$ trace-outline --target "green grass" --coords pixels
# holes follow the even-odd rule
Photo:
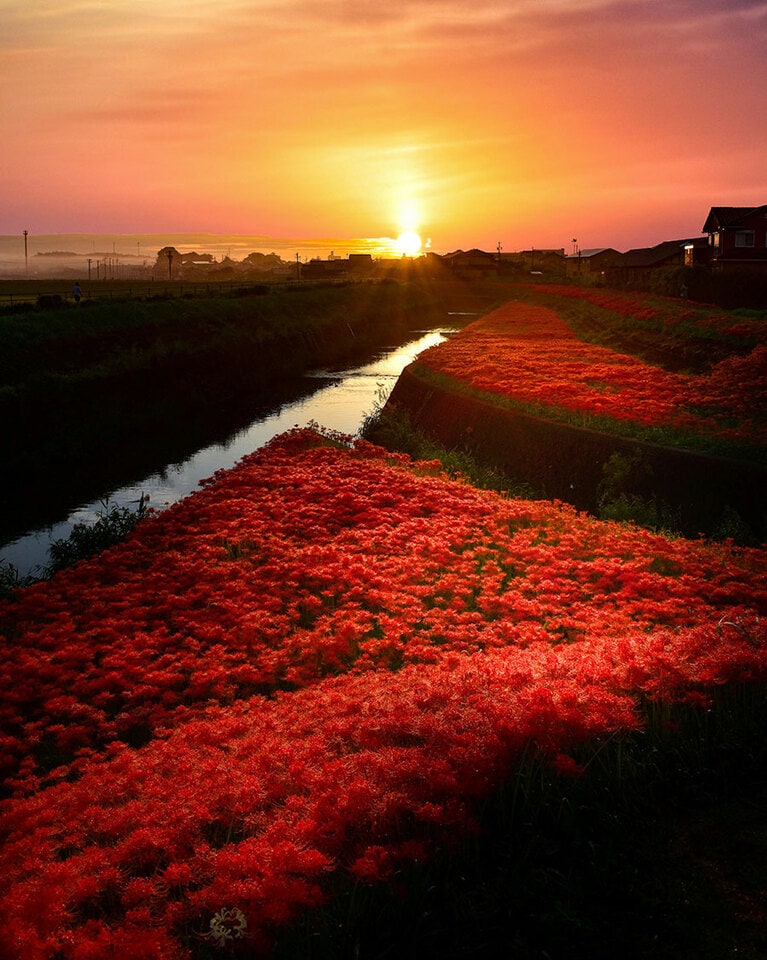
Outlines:
[[[387,328],[398,329],[443,314],[441,302],[424,288],[406,284],[354,285],[344,287],[307,287],[236,298],[205,298],[140,301],[107,301],[79,307],[68,306],[60,310],[0,314],[0,386],[21,395],[39,393],[58,381],[71,385],[154,370],[159,371],[205,361],[236,364],[239,355],[256,360],[269,349],[280,366],[288,366],[295,357],[306,357],[332,342],[341,341],[351,351],[355,340],[364,345]]]

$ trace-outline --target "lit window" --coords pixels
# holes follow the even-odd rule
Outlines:
[[[754,247],[754,230],[741,230],[735,232],[734,246],[737,248],[750,248]]]

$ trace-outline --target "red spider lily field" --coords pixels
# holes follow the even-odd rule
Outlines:
[[[473,323],[440,348],[433,348],[418,359],[420,364],[438,373],[546,416],[679,446],[719,450],[762,462],[767,441],[767,330],[764,319],[743,319],[711,309],[688,307],[678,300],[652,306],[645,300],[620,293],[585,288],[541,285],[535,289],[538,301],[547,295],[549,303],[584,306],[630,320],[633,328],[652,325],[659,329],[693,327],[693,335],[710,349],[729,339],[733,348],[699,372],[674,372],[635,356],[594,342],[585,342],[559,310],[539,303],[511,302]]]
[[[2,635],[2,903],[3,955],[16,958],[173,958],[268,955],[281,930],[329,901],[340,885],[382,886],[481,829],[481,808],[533,752],[556,779],[587,776],[582,758],[645,729],[649,715],[677,703],[705,714],[722,688],[761,688],[767,674],[767,552],[720,543],[671,539],[629,525],[601,522],[562,503],[511,499],[445,477],[434,462],[417,462],[365,442],[296,428],[209,481],[188,499],[141,522],[123,544],[19,592],[0,607]]]
[[[726,540],[690,539],[596,518],[561,501],[513,498],[448,476],[441,464],[317,428],[295,428],[205,482],[194,495],[138,523],[124,542],[0,600],[0,838],[0,956],[15,960],[207,960],[212,957],[371,958],[405,954],[396,938],[364,948],[355,930],[377,909],[379,930],[433,906],[439,865],[453,862],[461,883],[472,866],[462,857],[473,843],[491,860],[493,845],[528,850],[537,801],[553,810],[556,830],[596,815],[618,822],[612,804],[642,785],[632,762],[688,779],[705,731],[727,727],[728,743],[705,747],[734,778],[729,797],[764,776],[744,727],[763,714],[767,673],[767,549]],[[417,362],[435,376],[554,418],[573,417],[679,443],[712,442],[762,463],[766,430],[767,358],[760,321],[670,301],[655,305],[625,294],[538,286],[536,303],[522,296],[466,327]],[[691,327],[706,343],[726,344],[710,363],[675,372],[584,337],[582,320],[554,307],[568,302],[632,319],[632,330]],[[495,945],[452,943],[443,929],[439,955],[535,958],[613,957],[617,943],[626,957],[703,957],[697,945],[685,953],[656,934],[651,953],[633,949],[631,932],[577,952],[573,896],[542,905],[540,928],[560,924],[566,945],[511,943],[504,928]],[[738,902],[737,918],[767,931],[760,906]],[[757,958],[767,939],[760,931],[738,955]],[[558,863],[547,868],[556,885],[578,885]],[[603,893],[618,880],[620,853],[613,853]],[[579,855],[599,865],[593,842],[580,839]],[[729,928],[705,956],[719,960]],[[486,884],[472,893],[475,902],[490,897]],[[647,794],[656,805],[662,773]],[[410,956],[432,955],[412,942]],[[693,896],[685,878],[680,903]],[[553,865],[547,837],[542,860]]]

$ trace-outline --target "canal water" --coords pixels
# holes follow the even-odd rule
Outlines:
[[[358,434],[366,419],[389,394],[402,370],[424,350],[443,341],[454,330],[446,328],[420,332],[410,343],[382,352],[368,364],[351,369],[338,371],[315,370],[306,376],[316,384],[316,389],[293,402],[282,405],[234,433],[224,441],[199,449],[182,463],[174,464],[135,483],[112,491],[101,500],[81,505],[57,523],[32,531],[0,547],[0,562],[12,564],[22,576],[39,573],[48,561],[48,548],[53,541],[67,537],[76,523],[94,521],[105,509],[105,505],[136,508],[141,497],[148,498],[149,507],[161,509],[188,495],[217,470],[230,468],[245,455],[259,448],[280,433],[312,423],[350,435]]]

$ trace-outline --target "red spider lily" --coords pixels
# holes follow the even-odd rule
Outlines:
[[[604,417],[645,427],[665,427],[707,436],[762,445],[767,441],[767,347],[759,344],[746,355],[727,358],[714,365],[708,374],[694,375],[671,373],[637,358],[578,340],[567,323],[549,308],[511,302],[473,323],[442,344],[423,353],[418,362],[439,373],[470,384],[473,388],[545,411],[563,409],[575,414]],[[638,318],[643,312],[634,300],[568,288],[557,288],[558,295],[582,296],[614,310],[619,306],[631,316]]]
[[[267,950],[271,932],[327,897],[329,873],[344,872],[368,883],[388,878],[406,860],[426,858],[435,845],[475,829],[476,804],[501,785],[530,746],[547,756],[560,775],[578,775],[570,750],[596,739],[642,726],[638,698],[694,703],[722,683],[763,682],[767,671],[767,555],[764,551],[680,540],[594,520],[562,504],[502,499],[362,442],[351,445],[298,429],[278,439],[175,506],[141,524],[123,545],[23,591],[0,607],[3,759],[7,795],[0,820],[0,906],[9,957],[189,956],[196,937],[237,935],[243,950]]]

